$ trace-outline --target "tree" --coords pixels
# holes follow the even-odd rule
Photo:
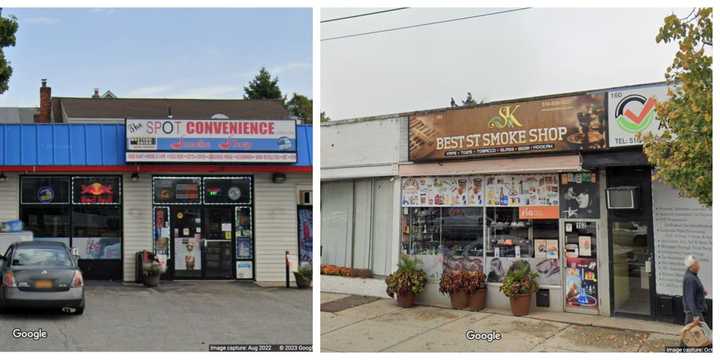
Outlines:
[[[331,118],[325,114],[327,113],[323,111],[322,111],[320,115],[320,122],[323,123],[331,121]]]
[[[1,16],[2,10],[0,7],[0,95],[9,89],[8,82],[13,72],[13,68],[7,60],[4,53],[3,48],[10,46],[15,46],[16,42],[16,34],[18,27],[18,25],[16,17],[12,16],[6,18]]]
[[[304,123],[312,124],[313,108],[313,104],[312,100],[303,95],[293,93],[292,97],[286,104],[286,106],[289,111],[291,115],[295,116],[300,119]]]
[[[649,161],[656,169],[655,177],[677,188],[683,196],[693,197],[706,206],[712,206],[712,8],[702,8],[681,19],[674,15],[666,17],[655,42],[669,43],[678,41],[679,49],[671,65],[667,68],[665,76],[670,86],[668,92],[669,100],[657,104],[657,113],[662,133],[643,137],[645,153]],[[710,47],[709,52],[704,51],[706,46]]]
[[[278,77],[272,78],[271,74],[267,71],[265,67],[262,67],[259,72],[252,81],[249,82],[248,86],[244,87],[245,94],[244,99],[253,99],[257,100],[262,99],[283,100],[283,96],[278,85]]]

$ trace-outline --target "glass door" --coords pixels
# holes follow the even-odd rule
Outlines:
[[[566,311],[573,312],[596,314],[599,312],[597,250],[597,221],[566,220],[561,223],[561,231],[563,239],[565,256],[564,287],[565,299],[564,306]]]
[[[174,274],[176,278],[203,278],[202,245],[202,224],[201,207],[197,206],[173,206],[171,209],[171,231],[173,246],[172,262],[174,265]]]
[[[203,241],[204,253],[204,269],[206,278],[233,278],[233,255],[234,213],[234,208],[227,206],[207,206],[204,211],[205,217],[205,237]]]
[[[651,302],[652,264],[653,260],[648,241],[648,223],[644,221],[610,221],[610,235],[612,239],[613,279],[614,290],[613,295],[614,312],[619,313],[647,316],[651,316]]]

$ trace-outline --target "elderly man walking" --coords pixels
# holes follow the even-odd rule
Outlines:
[[[704,321],[703,314],[705,310],[705,297],[707,293],[703,285],[698,276],[700,268],[700,263],[694,256],[690,255],[685,260],[685,264],[687,268],[683,280],[683,301],[685,316],[685,325],[694,322],[698,323]]]

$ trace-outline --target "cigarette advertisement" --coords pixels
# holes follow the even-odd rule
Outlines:
[[[407,207],[432,207],[455,206],[482,206],[484,198],[482,177],[471,177],[407,177],[402,179],[401,187],[402,189],[402,206]]]
[[[597,309],[598,305],[598,293],[597,264],[594,258],[575,258],[566,258],[565,288],[566,292],[565,297],[566,307],[574,308],[592,308]]]

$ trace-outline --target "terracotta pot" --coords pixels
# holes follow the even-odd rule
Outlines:
[[[396,300],[399,306],[404,307],[402,308],[407,308],[411,307],[415,305],[415,294],[411,292],[407,292],[409,293],[398,293],[396,296]]]
[[[531,294],[522,294],[524,295],[519,295],[510,298],[512,314],[515,316],[523,316],[529,314]]]
[[[461,310],[466,308],[468,304],[468,295],[465,291],[461,290],[460,291],[454,292],[450,294],[450,297],[452,308],[455,309]]]
[[[468,302],[468,310],[473,311],[479,311],[484,309],[486,305],[486,288],[482,288],[469,295]]]

